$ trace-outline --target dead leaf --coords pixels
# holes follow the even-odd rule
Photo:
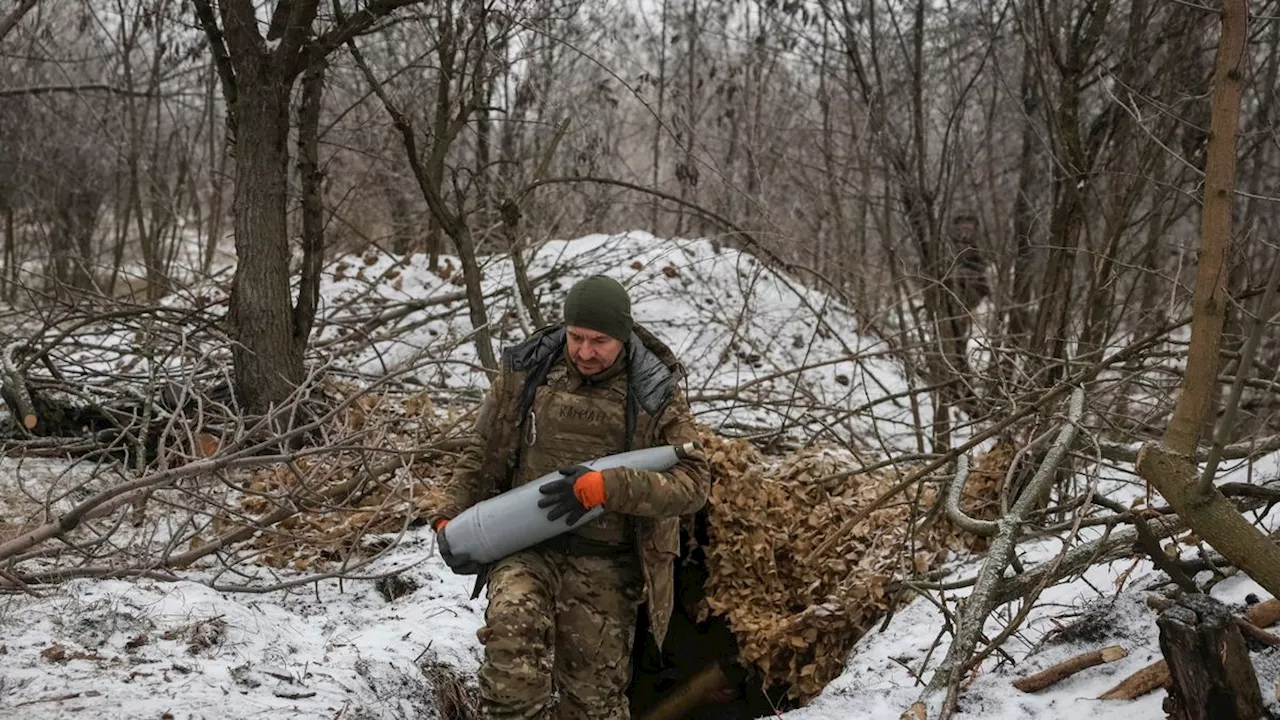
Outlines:
[[[66,661],[67,657],[67,652],[64,646],[56,643],[42,650],[41,656],[48,661],[61,663]]]

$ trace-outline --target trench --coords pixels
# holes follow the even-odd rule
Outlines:
[[[702,622],[696,620],[696,610],[705,593],[705,583],[708,577],[704,549],[708,544],[706,510],[696,516],[694,526],[696,545],[682,531],[680,556],[675,568],[675,599],[670,627],[663,647],[659,649],[650,634],[647,609],[642,607],[638,615],[633,657],[633,674],[629,693],[631,716],[635,720],[695,718],[699,720],[747,720],[776,716],[777,712],[794,708],[795,704],[786,700],[787,687],[772,687],[767,693],[762,690],[760,676],[736,662],[738,646],[725,617],[713,616]],[[681,713],[674,709],[682,701],[686,707]],[[717,663],[718,671],[705,672]],[[705,680],[710,675],[716,676],[714,681]]]

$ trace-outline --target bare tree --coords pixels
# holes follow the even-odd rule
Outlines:
[[[1231,244],[1236,166],[1236,144],[1243,91],[1241,65],[1244,59],[1249,15],[1247,0],[1225,0],[1222,15],[1222,33],[1215,64],[1211,124],[1205,162],[1205,182],[1201,227],[1201,252],[1196,274],[1193,324],[1186,375],[1177,404],[1161,444],[1147,444],[1138,458],[1138,469],[1206,541],[1275,596],[1280,598],[1280,547],[1244,518],[1214,485],[1215,461],[1201,474],[1193,461],[1218,378],[1220,344],[1226,305],[1226,262]],[[1230,410],[1222,420],[1229,425],[1232,419]]]
[[[232,289],[230,320],[237,342],[234,352],[238,392],[249,411],[262,412],[290,395],[304,376],[304,352],[307,346],[309,323],[298,323],[305,303],[291,302],[287,213],[290,121],[289,104],[296,78],[350,39],[370,29],[380,19],[413,0],[376,0],[316,34],[319,0],[296,0],[277,3],[265,36],[260,30],[255,5],[247,0],[191,0],[219,73],[235,148],[236,175],[233,208],[237,264]]]

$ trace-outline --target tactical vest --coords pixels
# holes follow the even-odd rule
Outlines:
[[[661,415],[670,400],[676,376],[634,333],[624,347],[625,372],[599,384],[587,382],[567,365],[571,362],[565,355],[566,334],[563,327],[542,330],[523,343],[504,352],[504,367],[510,372],[523,372],[526,379],[520,391],[517,417],[519,437],[518,450],[508,458],[507,488],[527,483],[555,470],[607,455],[647,446],[653,420]],[[599,543],[627,548],[635,535],[626,516],[608,511],[594,521],[573,531],[578,537]]]

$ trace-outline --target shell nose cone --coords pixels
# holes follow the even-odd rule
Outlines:
[[[693,441],[676,446],[675,451],[677,458],[683,459],[691,455],[696,450],[701,448],[701,442]]]

